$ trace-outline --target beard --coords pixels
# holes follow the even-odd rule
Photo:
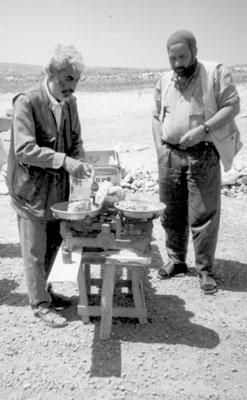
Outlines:
[[[195,73],[197,65],[197,60],[195,59],[192,64],[187,67],[182,67],[174,68],[174,70],[179,77],[182,77],[189,78]]]

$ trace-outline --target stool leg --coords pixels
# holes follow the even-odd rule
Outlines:
[[[112,322],[113,295],[114,290],[115,276],[115,264],[105,265],[104,270],[103,281],[101,299],[101,314],[100,337],[101,340],[106,340],[110,338]]]
[[[89,321],[89,317],[87,307],[88,309],[88,298],[86,281],[85,272],[85,265],[81,263],[78,273],[78,279],[77,277],[78,283],[79,293],[79,297],[78,314],[82,316],[82,319],[85,324],[90,322]]]
[[[133,295],[132,279],[132,268],[127,268],[127,279],[130,283],[131,281],[131,284],[129,288],[128,289],[128,293]]]
[[[132,287],[133,295],[135,306],[138,310],[141,310],[141,314],[138,317],[140,324],[144,324],[147,323],[146,311],[146,307],[145,303],[143,290],[141,284],[138,267],[132,267]]]
[[[87,290],[87,294],[89,295],[91,291],[91,271],[90,264],[85,264],[85,277]]]

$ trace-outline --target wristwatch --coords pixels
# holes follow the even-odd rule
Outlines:
[[[211,131],[210,130],[209,126],[205,123],[203,123],[204,130],[205,134],[207,134]]]

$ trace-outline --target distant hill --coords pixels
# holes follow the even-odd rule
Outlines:
[[[138,88],[153,87],[153,85],[160,75],[162,70],[142,68],[139,69],[135,68],[87,67],[78,85],[77,91],[100,91],[123,90]],[[35,86],[42,78],[43,74],[43,67],[39,65],[19,64],[11,63],[0,63],[0,93],[23,91]]]
[[[85,75],[110,75],[126,73],[132,74],[141,73],[156,72],[160,72],[165,69],[149,68],[135,68],[115,67],[111,67],[97,66],[99,67],[91,66],[87,66],[85,71]],[[21,74],[30,75],[39,75],[43,73],[43,66],[39,65],[30,64],[8,63],[0,63],[0,75],[5,75],[5,74],[9,75],[13,74],[14,75],[23,75]],[[230,67],[232,71],[247,71],[247,65],[242,64],[238,64]]]
[[[84,75],[80,81],[77,90],[80,91],[110,91],[138,89],[149,88],[153,88],[161,74],[165,70],[159,69],[141,68],[107,67],[89,67],[86,67]],[[0,93],[12,92],[17,92],[29,89],[37,85],[37,83],[41,81],[43,74],[43,67],[39,65],[9,63],[0,63]],[[234,79],[236,83],[247,82],[247,65],[237,65],[231,67]]]
[[[26,64],[10,63],[0,63],[0,75],[35,75],[39,75],[43,73],[43,66],[39,65]],[[85,75],[110,75],[126,73],[132,74],[150,72],[157,71],[161,71],[161,69],[139,68],[112,67],[95,67],[87,66],[85,70]]]
[[[14,63],[0,63],[0,75],[24,75],[22,74],[29,75],[40,75],[42,72],[43,67],[39,65],[22,64]]]

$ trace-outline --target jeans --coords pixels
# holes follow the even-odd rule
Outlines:
[[[20,240],[21,247],[24,264],[24,268],[30,304],[32,308],[36,308],[41,303],[45,302],[49,305],[51,302],[51,298],[47,290],[47,279],[51,270],[57,251],[61,242],[60,229],[60,225],[58,220],[52,220],[25,218],[18,216],[17,217]]]
[[[213,144],[209,142],[202,142],[184,151],[175,146],[164,143],[158,152],[159,181],[160,193],[160,201],[166,204],[166,208],[164,214],[161,219],[161,222],[166,234],[166,244],[168,259],[175,263],[181,263],[185,262],[187,253],[189,236],[191,230],[194,248],[196,269],[199,275],[207,274],[211,274],[215,253],[219,228],[221,199],[221,175],[219,157],[218,153]]]

